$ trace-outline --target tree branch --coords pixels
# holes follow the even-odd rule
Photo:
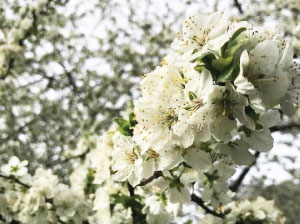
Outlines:
[[[241,6],[241,5],[238,0],[234,0],[234,6],[237,7],[238,10],[240,14],[244,14],[244,12]]]
[[[237,179],[233,184],[229,186],[229,189],[234,192],[237,192],[244,179],[249,172],[251,168],[255,165],[260,154],[260,152],[256,152],[255,155],[255,160],[248,166],[243,169],[240,175]]]
[[[212,209],[211,209],[205,205],[204,201],[196,195],[194,194],[191,195],[191,200],[197,204],[205,210],[205,212],[217,217],[222,218],[224,218],[224,214],[219,213],[215,211]]]
[[[132,220],[132,224],[138,224],[137,216],[136,211],[132,206],[131,210],[132,214],[131,212]],[[129,194],[130,194],[130,197],[134,197],[135,193],[134,192],[134,187],[131,186],[129,182],[127,182]]]
[[[0,177],[4,179],[14,181],[16,183],[17,183],[26,188],[30,188],[30,186],[22,182],[13,176],[7,176],[0,174]]]
[[[236,181],[229,186],[229,189],[234,192],[238,192],[239,188],[241,185],[246,176],[254,165],[256,164],[258,157],[259,159],[260,152],[256,152],[255,155],[255,159],[252,164],[244,168],[239,176]],[[276,132],[285,132],[294,129],[300,129],[300,124],[294,123],[293,122],[291,123],[279,126],[275,126],[270,128],[271,133]]]
[[[279,132],[277,131],[283,132],[288,131],[292,129],[300,129],[300,124],[296,123],[292,123],[294,122],[290,123],[284,125],[271,127],[270,130],[273,134],[273,132]]]
[[[79,96],[78,90],[75,80],[72,75],[70,71],[68,71],[64,64],[62,63],[63,62],[59,63],[62,67],[67,77],[69,83],[73,92],[78,96]]]
[[[137,185],[134,187],[142,186],[146,185],[151,182],[155,179],[156,179],[161,176],[163,176],[163,173],[160,171],[155,171],[153,175],[150,177],[146,179],[144,179]]]
[[[87,150],[81,154],[67,157],[64,158],[66,159],[59,159],[47,164],[46,165],[47,168],[52,168],[58,165],[64,164],[70,161],[75,159],[79,159],[84,160],[86,156],[90,151],[90,149]]]

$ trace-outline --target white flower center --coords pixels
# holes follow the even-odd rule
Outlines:
[[[164,126],[168,126],[170,128],[178,121],[178,117],[175,114],[174,110],[170,108],[163,117],[163,119],[162,123]]]
[[[159,157],[159,154],[152,149],[150,147],[150,150],[149,148],[147,152],[150,159],[155,159]]]
[[[127,154],[126,161],[130,164],[134,164],[135,160],[137,159],[137,155],[133,152],[134,153]]]

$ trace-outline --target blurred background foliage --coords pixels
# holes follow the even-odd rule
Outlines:
[[[241,1],[203,0],[88,0],[1,0],[0,7],[0,74],[0,160],[2,165],[12,155],[28,160],[32,170],[41,165],[54,169],[62,178],[67,176],[76,160],[80,160],[80,156],[73,160],[66,158],[63,151],[80,147],[77,141],[93,134],[100,134],[112,123],[112,118],[118,116],[130,99],[138,96],[138,83],[143,74],[149,72],[157,66],[168,51],[170,44],[180,29],[184,16],[193,12],[210,12],[220,9],[228,9],[233,20],[247,20],[254,24],[264,24],[283,30],[284,35],[292,40],[296,59],[300,54],[300,0],[245,0]],[[294,124],[283,131],[291,133],[285,138],[283,134],[276,135],[277,148],[285,147],[286,155],[279,156],[275,153],[261,156],[250,173],[237,196],[262,194],[268,198],[274,198],[278,206],[285,211],[290,223],[299,223],[300,198],[299,167],[291,165],[299,162],[299,146],[294,143],[298,136],[298,116],[294,118],[284,118],[284,124]],[[270,181],[268,174],[271,170],[260,171],[263,164],[272,164],[288,174],[290,180],[283,182],[275,179]],[[18,50],[7,50],[5,47],[13,30],[23,29],[23,34],[13,41]],[[28,19],[32,22],[27,25],[23,22]],[[260,173],[259,178],[252,174]]]

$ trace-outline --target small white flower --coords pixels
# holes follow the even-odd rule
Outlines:
[[[14,157],[11,157],[8,163],[9,164],[4,165],[1,167],[1,171],[4,175],[8,176],[12,175],[17,177],[21,177],[26,175],[28,170],[27,168],[28,162],[27,160],[21,161],[16,156],[12,156]]]
[[[182,154],[182,150],[180,147],[168,146],[169,147],[164,147],[159,153],[150,148],[147,151],[143,156],[143,161],[140,167],[141,171],[141,174],[142,178],[148,178],[153,175],[154,171],[162,171],[171,169],[177,166],[183,161]]]
[[[212,45],[212,46],[217,44],[221,47],[226,40],[223,36],[224,32],[226,35],[226,31],[229,25],[229,20],[226,13],[222,12],[217,12],[210,14],[196,14],[185,19],[182,30],[182,36],[175,40],[171,45],[174,50],[180,53],[188,52],[192,52],[195,50],[200,50],[206,45]],[[209,42],[215,43],[213,44]]]
[[[54,205],[57,207],[56,210],[57,216],[58,214],[61,218],[66,219],[70,218],[74,216],[76,212],[76,207],[78,206],[77,193],[73,191],[73,189],[68,187],[68,186],[63,184],[59,184],[57,187],[57,191],[53,201]]]
[[[124,181],[128,180],[130,184],[134,186],[138,184],[142,178],[140,171],[141,173],[141,171],[140,167],[142,163],[142,159],[139,154],[137,146],[134,143],[130,137],[125,136],[118,133],[116,133],[114,137],[114,151],[113,155],[114,163],[113,161],[112,169],[117,172],[113,176],[115,180],[120,181]]]
[[[40,194],[45,196],[47,198],[53,198],[55,194],[55,187],[57,186],[58,182],[58,177],[54,175],[50,169],[46,170],[42,168],[38,168],[35,172],[35,174],[33,177],[32,183],[32,187],[36,189]]]
[[[246,142],[240,139],[232,142],[226,143],[228,144],[219,143],[217,147],[216,147],[220,152],[224,154],[229,155],[234,162],[239,165],[250,165],[254,160],[254,156],[248,151],[250,147],[250,145]]]
[[[10,208],[13,212],[17,212],[19,210],[22,200],[24,196],[22,192],[14,191],[9,191],[5,193],[6,202],[7,202]]]
[[[273,146],[273,139],[270,132],[269,128],[274,126],[278,123],[280,119],[280,115],[278,111],[270,111],[261,115],[261,116],[257,122],[260,126],[260,128],[259,129],[250,131],[250,135],[245,134],[244,140],[250,144],[251,148],[257,151],[264,152],[266,152],[270,150]]]
[[[214,163],[210,168],[210,169],[204,172],[199,173],[200,185],[202,191],[201,192],[202,198],[203,200],[211,203],[213,207],[217,207],[221,204],[228,203],[230,200],[229,191],[227,182],[230,177],[234,174],[235,170],[233,167],[234,166],[227,161],[229,160],[222,159],[224,160],[219,160]]]
[[[180,177],[172,176],[168,176],[170,177],[161,177],[156,180],[154,184],[154,186],[158,188],[160,193],[165,191],[166,195],[167,198],[170,203],[174,204],[178,203],[183,204],[187,203],[191,201],[191,197],[188,189],[187,184],[186,184],[182,182]]]
[[[41,206],[45,204],[45,200],[44,196],[40,194],[40,192],[36,189],[34,188],[30,188],[28,192],[25,195],[23,199],[22,208],[21,207],[22,212],[23,212],[27,213],[31,215],[37,212],[40,206]]]
[[[212,160],[209,153],[205,152],[206,147],[207,147],[205,143],[204,144],[197,146],[192,146],[184,150],[184,154],[183,155],[184,161],[193,168],[197,170],[202,171],[206,170],[212,163]]]
[[[165,205],[167,202],[165,196],[164,198],[164,194],[155,194],[157,195],[152,195],[146,198],[145,201],[145,205],[150,208],[149,209],[151,213],[156,215],[161,213],[164,209]]]
[[[254,200],[250,201],[249,200],[245,200],[237,202],[232,202],[222,207],[222,211],[230,210],[230,213],[225,216],[225,223],[230,223],[243,222],[247,220],[252,220],[258,222],[273,224],[285,224],[285,219],[281,211],[277,209],[274,205],[274,201],[268,201],[261,197],[259,197]]]
[[[295,113],[296,109],[295,109],[294,105],[299,105],[300,101],[300,63],[296,62],[298,61],[293,61],[293,63],[291,67],[290,80],[290,84],[288,90],[286,94],[282,100],[280,105],[281,105],[282,110],[289,116],[291,116]]]
[[[166,212],[162,212],[156,215],[149,213],[151,214],[147,214],[147,223],[151,224],[166,223],[170,223],[172,221],[172,217]]]
[[[249,51],[249,53],[245,50],[242,54],[240,62],[241,63],[239,76],[237,78],[234,83],[237,88],[237,91],[243,94],[247,94],[253,106],[260,110],[266,110],[276,105],[278,105],[285,95],[288,89],[289,83],[289,70],[285,69],[288,65],[287,60],[291,55],[284,52],[289,52],[289,50],[281,50],[278,46],[279,40],[273,39],[275,40],[266,40],[257,44],[254,48]],[[290,48],[287,44],[286,48]]]

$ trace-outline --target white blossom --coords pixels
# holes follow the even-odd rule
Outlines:
[[[137,148],[130,137],[122,136],[124,135],[117,134],[114,139],[114,154],[113,152],[114,163],[112,169],[117,172],[114,175],[114,179],[120,181],[124,181],[128,179],[130,183],[134,186],[138,184],[141,180],[141,176],[139,166],[140,166],[142,162],[142,158],[140,156]]]
[[[1,168],[1,172],[5,175],[9,176],[11,175],[19,177],[26,175],[28,170],[27,169],[28,162],[27,160],[21,161],[16,156],[12,156],[9,161],[8,164],[3,165]]]

